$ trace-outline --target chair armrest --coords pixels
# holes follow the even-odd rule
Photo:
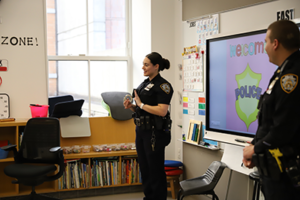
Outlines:
[[[16,148],[17,145],[16,145],[10,144],[12,145],[9,145],[1,147],[1,149],[6,151],[10,151],[12,150],[14,155],[14,159],[15,163],[20,163],[22,162],[22,158],[21,160],[20,156],[18,156],[18,152]]]
[[[53,153],[55,153],[59,151],[60,149],[61,151],[61,147],[59,146],[57,147],[52,147],[49,151]]]
[[[55,154],[57,154],[58,160],[57,164],[59,165],[59,169],[58,173],[52,176],[49,176],[47,179],[47,181],[51,181],[55,180],[59,178],[63,175],[63,173],[65,170],[64,161],[63,150],[59,146],[57,147],[52,147],[49,151]]]
[[[11,145],[13,144],[1,147],[1,149],[7,151],[14,150],[15,149],[16,151],[16,146],[18,145]]]

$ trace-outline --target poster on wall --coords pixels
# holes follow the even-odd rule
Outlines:
[[[8,69],[8,60],[6,59],[1,59],[0,57],[0,72],[6,72]]]
[[[182,69],[183,90],[186,91],[198,91],[203,92],[204,88],[204,81],[202,57],[199,54],[197,46],[193,46],[184,48],[184,52],[182,55],[182,64]]]
[[[199,47],[200,51],[203,50],[205,51],[206,49],[206,38],[219,33],[219,14],[214,14],[216,15],[212,15],[209,18],[200,20],[196,22],[197,32],[197,46]]]

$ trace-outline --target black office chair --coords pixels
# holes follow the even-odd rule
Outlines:
[[[84,101],[83,99],[78,99],[80,100],[68,101],[57,103],[55,105],[53,111],[50,117],[63,118],[68,117],[72,115],[81,116],[83,112],[82,113],[82,108]]]
[[[178,200],[182,200],[185,196],[194,195],[201,195],[208,194],[212,195],[212,199],[215,200],[219,200],[218,196],[215,194],[214,189],[218,182],[222,174],[224,169],[226,168],[226,164],[222,162],[218,161],[213,161],[215,162],[212,162],[205,174],[199,177],[182,181],[179,183],[181,187],[181,189],[178,193],[177,198]]]
[[[82,113],[82,108],[84,101],[83,99],[74,100],[72,95],[66,95],[64,96],[50,97],[48,98],[49,110],[49,117],[63,118],[68,117],[71,115],[81,116],[83,112]]]
[[[103,99],[104,102],[110,107],[111,115],[112,118],[118,120],[127,120],[132,119],[132,114],[133,112],[129,109],[125,109],[123,104],[124,98],[129,93],[125,92],[103,92],[105,93],[101,93],[101,95]]]
[[[49,111],[49,115],[51,118],[55,105],[55,104],[68,101],[73,101],[74,99],[72,95],[62,95],[64,96],[60,96],[50,97],[48,99]]]
[[[6,151],[13,150],[15,163],[5,167],[4,172],[6,175],[17,179],[11,183],[18,184],[23,184],[28,186],[32,186],[32,191],[30,195],[25,197],[24,199],[56,199],[36,194],[35,190],[35,186],[42,184],[43,182],[56,180],[62,176],[64,169],[64,160],[63,153],[60,147],[60,127],[59,120],[55,118],[32,118],[27,122],[24,133],[20,149],[17,152],[16,145],[9,145],[1,148]],[[59,171],[53,175],[57,169],[56,165],[59,165]],[[46,165],[34,165],[38,163],[42,163]]]

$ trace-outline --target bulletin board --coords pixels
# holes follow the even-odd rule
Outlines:
[[[195,44],[197,45],[186,47],[184,48],[184,52],[182,54],[182,68],[183,92],[182,96],[183,102],[183,132],[187,139],[187,142],[194,144],[195,143],[205,142],[213,146],[218,146],[218,142],[210,140],[203,138],[204,133],[206,129],[205,114],[206,116],[205,108],[206,108],[205,85],[205,69],[206,59],[205,61],[206,53],[206,38],[207,38],[219,33],[219,14],[215,14],[202,19],[196,21],[196,27],[193,29],[194,33],[193,37],[188,38],[188,41],[184,42],[186,44]],[[189,138],[189,136],[193,135],[191,131],[191,122],[195,121],[201,122],[199,128],[202,134],[200,136],[199,140],[195,141],[193,137]]]

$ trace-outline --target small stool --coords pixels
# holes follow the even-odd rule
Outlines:
[[[164,165],[166,167],[178,167],[176,168],[183,166],[183,163],[179,161],[169,160],[165,160]]]
[[[254,186],[252,200],[259,200],[260,192],[261,185],[260,184],[260,178],[258,172],[252,172],[249,174],[249,178],[254,181]]]
[[[178,167],[184,166],[183,165],[183,163],[179,161],[167,160],[165,160],[165,171],[167,178],[167,182],[169,182],[168,191],[171,191],[172,197],[174,199],[176,199],[176,194],[178,193],[179,189],[179,178],[180,176],[183,172],[183,170]]]

